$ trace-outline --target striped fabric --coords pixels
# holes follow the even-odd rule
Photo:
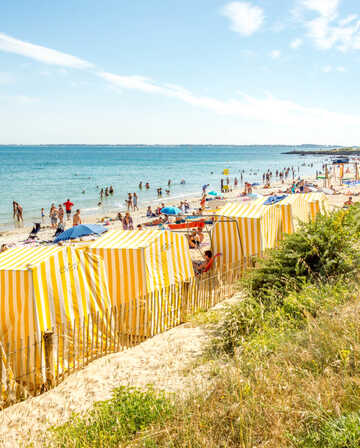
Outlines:
[[[41,339],[42,333],[47,330],[61,326],[66,329],[71,327],[75,320],[85,319],[87,323],[87,315],[98,313],[101,317],[111,306],[103,261],[94,255],[68,247],[50,246],[52,247],[21,247],[8,250],[0,255],[0,310],[3,317],[0,321],[0,340],[13,351],[17,351],[16,367],[15,376],[24,375],[24,352],[20,352],[20,347]],[[32,363],[36,364],[33,358]]]
[[[309,211],[307,202],[303,198],[304,195],[298,194],[290,194],[283,200],[275,205],[279,208],[281,212],[282,222],[282,229],[283,233],[289,234],[293,233],[296,229],[299,221],[307,222],[309,218]]]
[[[329,212],[329,206],[327,197],[324,193],[320,192],[315,192],[313,193],[308,193],[301,195],[306,203],[308,207],[308,212],[312,220],[314,220],[318,214],[325,214]]]
[[[262,205],[267,198],[260,198],[254,201],[245,203],[230,203],[226,205],[217,213],[218,217],[218,221],[214,226],[212,234],[212,247],[214,253],[221,252],[223,255],[220,261],[224,264],[229,264],[241,261],[244,257],[248,257],[256,255],[261,255],[265,249],[272,248],[276,246],[281,237],[281,232],[282,222],[280,210],[276,205]]]
[[[115,231],[108,232],[89,246],[87,250],[102,257],[104,261],[107,275],[111,300],[114,306],[118,306],[123,303],[167,286],[191,279],[194,275],[188,243],[185,236],[169,231],[152,230],[134,231]]]

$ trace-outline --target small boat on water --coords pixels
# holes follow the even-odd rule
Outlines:
[[[332,162],[334,164],[338,164],[349,163],[349,159],[348,157],[345,157],[341,158],[333,159]]]

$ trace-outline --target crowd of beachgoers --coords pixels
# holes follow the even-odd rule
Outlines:
[[[261,175],[255,170],[239,172],[238,176],[225,175],[219,178],[219,191],[209,191],[209,184],[203,184],[197,197],[185,197],[180,201],[171,200],[171,192],[172,182],[169,178],[164,198],[162,188],[155,188],[157,198],[163,201],[157,201],[156,206],[140,204],[139,198],[143,189],[151,190],[150,182],[139,181],[138,192],[128,193],[124,208],[111,216],[100,214],[82,216],[81,211],[70,198],[66,198],[63,203],[58,204],[52,203],[47,213],[43,207],[40,211],[38,222],[34,223],[34,229],[23,227],[23,206],[13,200],[13,216],[15,229],[4,232],[0,235],[1,252],[12,246],[27,245],[52,244],[55,236],[60,234],[67,228],[84,223],[98,223],[110,228],[127,230],[160,229],[170,229],[174,224],[191,223],[201,220],[207,222],[206,226],[187,225],[185,231],[191,249],[201,249],[197,253],[203,255],[206,250],[210,249],[210,240],[209,236],[213,217],[217,210],[227,202],[252,200],[260,195],[265,196],[280,194],[292,194],[316,191],[322,191],[328,196],[330,205],[337,207],[350,206],[360,193],[360,184],[355,182],[345,185],[330,173],[327,184],[325,187],[322,171],[317,170],[312,177],[300,177],[300,166],[293,166],[273,171],[269,169]],[[112,186],[99,188],[99,207],[107,197],[117,194]],[[169,205],[177,207],[181,212],[176,216],[171,216],[162,213],[162,209]],[[249,182],[245,180],[246,176],[251,177],[255,172],[263,182]],[[355,176],[350,165],[344,173],[350,178]],[[180,183],[184,184],[186,180],[182,179]],[[96,238],[92,236],[84,239]],[[198,259],[198,254],[193,257]]]

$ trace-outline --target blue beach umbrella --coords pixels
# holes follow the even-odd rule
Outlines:
[[[178,215],[182,213],[182,212],[179,208],[170,206],[166,207],[165,207],[160,210],[161,213],[167,215]]]
[[[70,228],[63,232],[55,238],[54,243],[61,241],[78,238],[89,235],[94,234],[102,234],[108,230],[103,226],[95,224],[82,224],[77,226]]]
[[[215,191],[211,191],[207,194],[214,196],[218,196],[219,194]]]

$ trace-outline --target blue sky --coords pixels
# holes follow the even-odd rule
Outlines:
[[[158,143],[293,144],[308,143],[331,144],[360,144],[360,96],[358,85],[360,70],[360,6],[358,0],[259,0],[245,1],[193,0],[66,0],[51,2],[40,0],[6,0],[0,3],[0,143],[36,144],[41,143]]]

